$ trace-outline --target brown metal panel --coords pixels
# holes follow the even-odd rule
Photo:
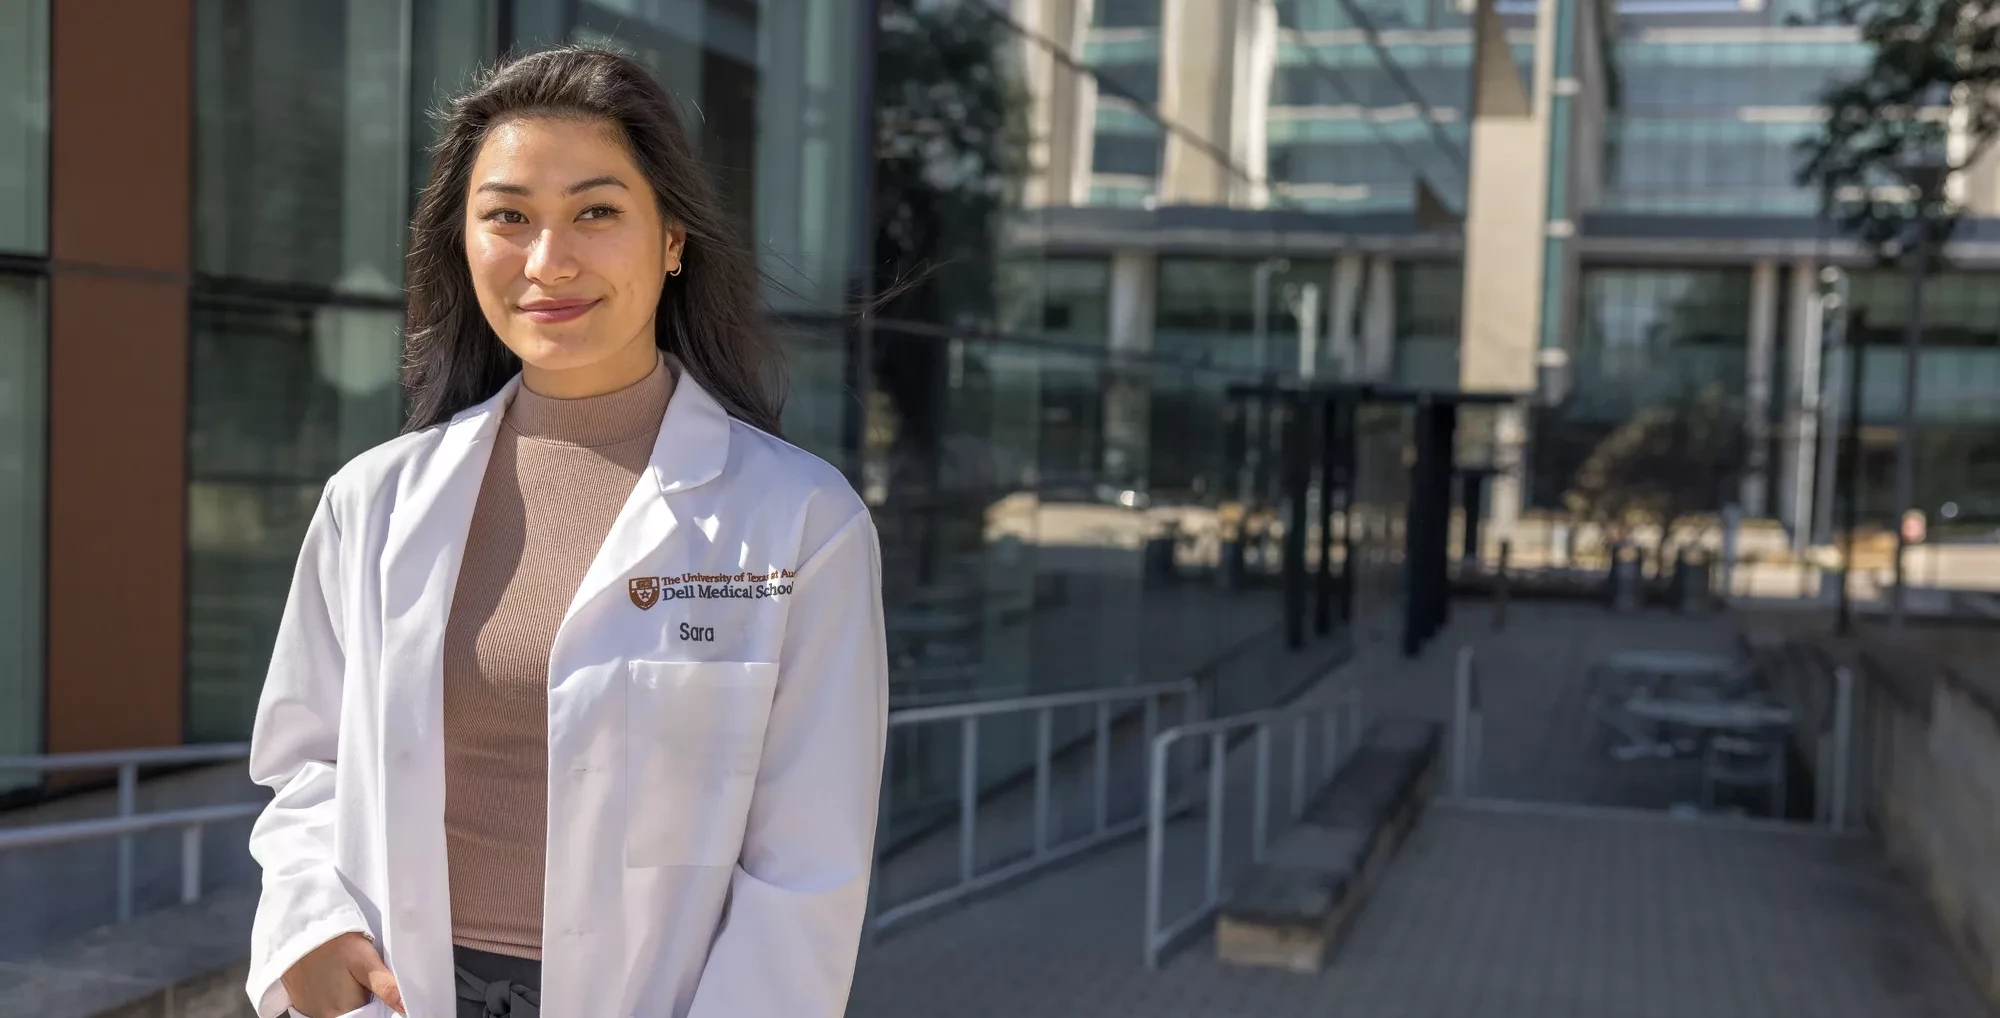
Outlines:
[[[176,744],[182,736],[184,655],[185,540],[191,108],[192,0],[65,0],[53,5],[51,72],[51,243],[48,500],[48,750],[52,751]]]

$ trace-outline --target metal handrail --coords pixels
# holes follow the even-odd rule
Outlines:
[[[0,756],[0,771],[20,770],[42,772],[120,767],[168,766],[187,763],[210,762],[247,758],[250,749],[247,742],[225,743],[21,756]]]
[[[1454,679],[1451,768],[1451,793],[1454,798],[1464,798],[1474,794],[1483,757],[1483,707],[1474,650],[1471,646],[1462,646],[1457,654]]]
[[[890,728],[956,721],[961,725],[959,776],[959,866],[954,884],[885,909],[875,899],[880,887],[879,871],[871,880],[868,927],[872,935],[899,923],[1136,831],[1146,821],[1143,816],[1113,824],[1109,816],[1109,788],[1112,706],[1119,703],[1142,702],[1145,739],[1149,745],[1159,728],[1161,702],[1169,697],[1181,697],[1184,718],[1198,719],[1203,709],[1198,682],[1191,678],[1178,681],[893,710],[887,719]],[[978,869],[979,725],[983,718],[1026,713],[1036,714],[1032,852],[1026,857],[985,872]],[[1053,714],[1056,709],[1095,706],[1093,824],[1090,833],[1057,846],[1050,843],[1053,764]],[[884,759],[882,786],[885,802],[892,784],[888,761]]]
[[[1256,711],[1183,725],[1159,733],[1151,739],[1147,817],[1147,875],[1144,950],[1146,967],[1158,968],[1160,956],[1172,943],[1213,914],[1222,901],[1222,825],[1225,812],[1228,738],[1232,732],[1255,727],[1252,835],[1252,861],[1263,862],[1270,834],[1271,733],[1273,725],[1289,722],[1293,725],[1290,814],[1294,821],[1302,816],[1306,807],[1310,722],[1317,716],[1322,733],[1319,781],[1330,779],[1343,761],[1339,717],[1347,716],[1346,745],[1350,754],[1359,741],[1363,721],[1359,693],[1351,689],[1334,701]],[[1167,793],[1168,758],[1176,741],[1205,735],[1209,739],[1204,902],[1168,925],[1162,926],[1165,856],[1165,820],[1170,811]]]
[[[0,851],[70,843],[115,836],[121,838],[121,848],[129,848],[132,835],[177,827],[181,832],[181,902],[187,905],[199,900],[201,889],[203,832],[207,825],[255,817],[265,808],[263,803],[246,802],[50,824],[0,830]],[[130,919],[131,893],[129,869],[121,869],[120,899],[121,921]],[[130,857],[121,852],[121,863]]]
[[[134,908],[134,834],[160,827],[183,827],[183,895],[186,902],[191,880],[198,894],[200,829],[211,820],[177,821],[171,818],[201,814],[199,809],[137,815],[136,802],[138,770],[145,766],[162,766],[247,759],[249,743],[227,743],[0,757],[0,772],[13,770],[43,773],[116,767],[117,771],[117,813],[108,820],[64,823],[12,829],[0,835],[0,850],[52,842],[26,840],[26,836],[39,831],[85,831],[58,839],[63,841],[118,837],[117,884],[118,920],[130,921]],[[260,802],[203,809],[237,808],[252,816],[263,808]],[[142,826],[119,827],[137,822]],[[188,851],[191,839],[195,851]]]

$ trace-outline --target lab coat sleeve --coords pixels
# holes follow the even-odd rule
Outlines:
[[[864,508],[797,570],[779,665],[777,685],[742,850],[732,877],[729,902],[686,1018],[838,1018],[845,1011],[866,911],[884,755],[888,688],[878,537]]]
[[[248,847],[262,870],[262,891],[253,922],[247,991],[260,1018],[274,1018],[291,1005],[280,977],[310,950],[345,932],[369,932],[369,926],[335,866],[335,767],[345,658],[341,626],[340,534],[328,499],[323,497],[307,530],[254,721],[249,760],[251,777],[276,793],[254,824]]]

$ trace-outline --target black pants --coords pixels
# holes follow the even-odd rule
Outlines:
[[[455,983],[457,990],[457,1018],[539,1018],[540,963],[534,960],[487,952],[454,945]]]

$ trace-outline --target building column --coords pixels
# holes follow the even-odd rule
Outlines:
[[[1132,360],[1145,358],[1153,349],[1157,257],[1150,251],[1122,251],[1114,254],[1111,261],[1109,302],[1111,368],[1105,391],[1103,412],[1104,472],[1112,483],[1143,483],[1148,475],[1150,438],[1150,372]]]
[[[1393,259],[1387,255],[1375,255],[1368,258],[1361,335],[1363,378],[1376,381],[1388,380],[1393,376],[1395,323],[1394,281],[1395,269]]]
[[[169,745],[182,741],[185,655],[187,377],[189,360],[190,200],[193,0],[65,0],[52,6],[50,247],[47,570],[47,752]],[[131,187],[133,167],[145,167],[147,187]]]
[[[1803,550],[1810,538],[1811,507],[1816,458],[1821,321],[1816,282],[1817,265],[1804,259],[1793,265],[1787,298],[1790,311],[1784,384],[1783,419],[1777,476],[1779,520],[1792,531],[1794,550]]]
[[[1777,303],[1777,264],[1763,259],[1752,266],[1746,366],[1744,435],[1747,453],[1739,498],[1743,512],[1751,518],[1764,517],[1768,511],[1769,469],[1768,457],[1772,375]]]
[[[1353,379],[1363,375],[1363,363],[1355,325],[1356,310],[1361,294],[1365,265],[1364,256],[1353,252],[1342,252],[1335,260],[1331,277],[1328,333],[1331,358],[1341,379]]]

